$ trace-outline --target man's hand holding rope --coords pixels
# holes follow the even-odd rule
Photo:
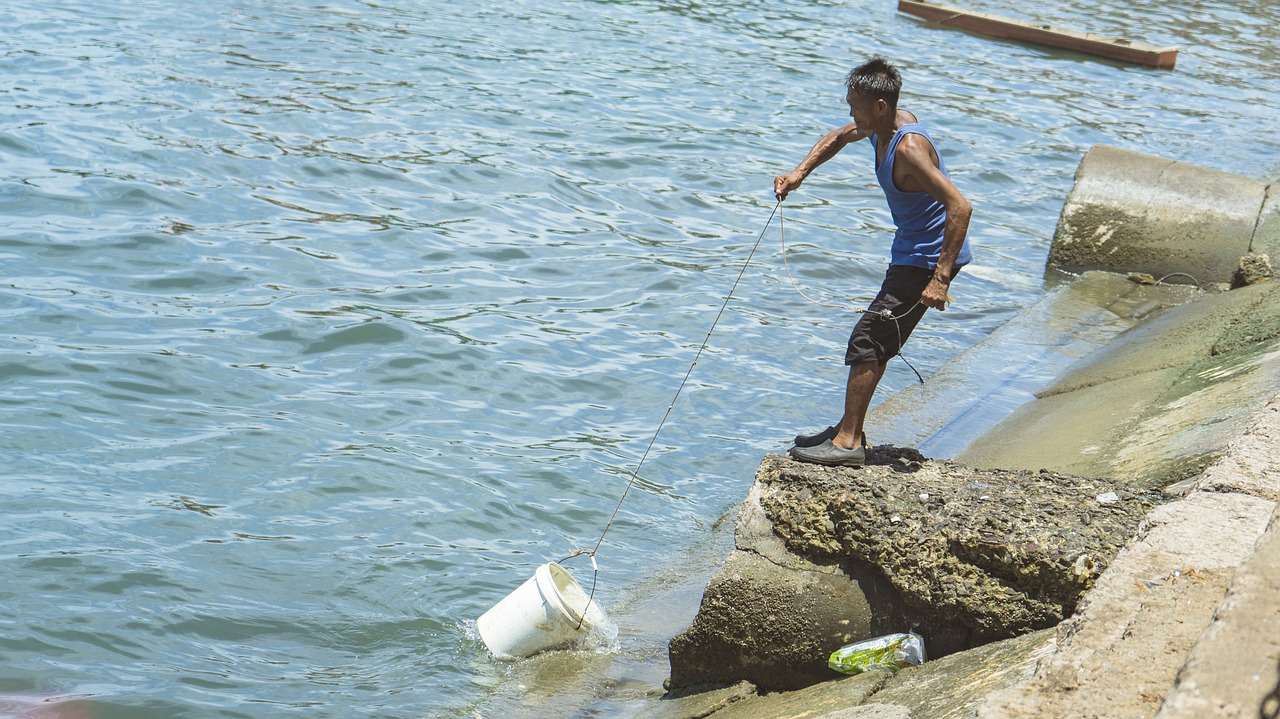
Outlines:
[[[936,272],[923,291],[920,297],[920,303],[926,307],[945,311],[947,302],[952,301],[948,294],[949,280],[941,279]]]

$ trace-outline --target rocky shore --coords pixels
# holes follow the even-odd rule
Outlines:
[[[707,589],[694,625],[671,641],[671,689],[744,680],[765,691],[792,689],[833,678],[825,660],[832,650],[851,641],[910,628],[925,636],[932,656],[941,656],[1056,625],[1069,615],[1118,551],[1131,539],[1160,496],[1112,482],[1043,471],[981,471],[948,462],[929,461],[913,451],[885,447],[871,454],[872,463],[861,469],[816,467],[775,455],[766,456],[738,522],[735,551]]]
[[[671,675],[666,699],[638,715],[649,717],[985,717],[1150,717],[1269,716],[1265,704],[1280,688],[1280,467],[1273,459],[1280,434],[1280,283],[1270,280],[1269,252],[1280,246],[1275,185],[1100,146],[1083,160],[1050,253],[1050,270],[1108,270],[1147,285],[1177,275],[1200,288],[1179,305],[1155,313],[1037,389],[1034,397],[949,462],[929,459],[912,450],[880,446],[863,469],[827,469],[767,455],[737,522],[734,551],[708,584],[696,619],[670,642]],[[841,677],[825,666],[826,655],[846,642],[911,628],[925,636],[931,660],[893,675]]]
[[[951,459],[931,459],[915,449],[881,444],[862,469],[822,468],[767,454],[734,523],[731,548],[723,531],[708,537],[718,556],[728,555],[699,593],[692,587],[652,597],[632,615],[671,625],[669,647],[648,658],[556,651],[527,661],[504,692],[473,715],[613,716],[661,719],[927,719],[1280,717],[1280,342],[1280,281],[1271,278],[1270,258],[1280,256],[1280,186],[1099,145],[1086,154],[1063,210],[1046,269],[1058,284],[1044,300],[941,369],[927,386],[906,390],[872,410],[871,425],[916,447],[940,446]],[[850,641],[911,630],[925,637],[929,661],[891,675],[876,672],[845,677],[825,666],[829,653]],[[660,660],[670,660],[667,681],[654,674]],[[1021,365],[992,374],[1011,354]]]

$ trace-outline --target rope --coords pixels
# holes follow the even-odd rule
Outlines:
[[[811,298],[802,291],[792,275],[789,268],[785,238],[785,225],[780,208],[777,207],[780,230],[780,234],[784,267],[789,280],[793,288],[802,297],[815,305],[849,311],[860,314],[869,312],[869,310],[822,302]],[[885,320],[892,320],[895,326],[895,330],[898,340],[897,356],[915,373],[920,384],[924,385],[924,380],[919,372],[902,353],[903,343],[900,326],[898,320],[906,317],[918,307],[921,303],[919,299],[905,312],[896,316],[886,309],[871,314]]]
[[[590,558],[593,572],[591,588],[577,627],[579,631],[586,619],[586,615],[593,602],[598,585],[599,568],[595,557],[635,482],[640,479],[640,472],[673,409],[726,309],[775,216],[778,217],[784,265],[790,284],[800,296],[816,305],[863,314],[870,310],[826,303],[811,298],[800,289],[789,269],[785,239],[785,227],[781,210],[782,200],[778,200],[724,300],[694,358],[668,406],[653,435],[624,489],[599,538],[593,547],[576,549],[560,562],[584,555]],[[921,303],[919,299],[905,312],[895,317],[888,308],[872,314],[882,320],[893,320],[898,339],[898,356],[912,369],[920,383],[924,383],[923,377],[901,352],[902,342],[899,320],[913,312]]]
[[[701,355],[708,345],[713,333],[763,239],[765,234],[775,215],[780,216],[779,211],[782,201],[778,200],[724,300],[704,339],[638,463],[620,498],[594,547],[589,549],[585,548],[576,550],[562,561],[585,554],[590,557],[593,569],[592,585],[577,628],[580,629],[586,618],[586,613],[592,604],[597,587],[599,570],[595,557],[629,492],[634,484],[640,477],[639,473],[672,411],[676,402],[686,385]]]

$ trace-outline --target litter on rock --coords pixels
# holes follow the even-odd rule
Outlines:
[[[918,666],[926,660],[926,655],[923,637],[913,632],[888,635],[847,645],[830,654],[828,665],[834,670],[846,674],[855,674],[875,670],[893,673],[907,666]]]

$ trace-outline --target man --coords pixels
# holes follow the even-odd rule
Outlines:
[[[860,318],[851,335],[844,362],[849,366],[843,416],[838,423],[814,435],[798,436],[790,454],[800,461],[833,466],[863,466],[865,459],[864,418],[887,361],[897,354],[928,307],[945,310],[950,282],[971,257],[966,238],[972,208],[953,183],[929,135],[913,113],[896,108],[902,80],[898,71],[882,58],[875,58],[852,70],[846,78],[847,100],[853,121],[821,138],[792,172],[775,177],[775,194],[781,202],[815,169],[851,143],[870,137],[874,152],[876,177],[886,196],[896,228],[891,249],[891,263],[879,294]]]

